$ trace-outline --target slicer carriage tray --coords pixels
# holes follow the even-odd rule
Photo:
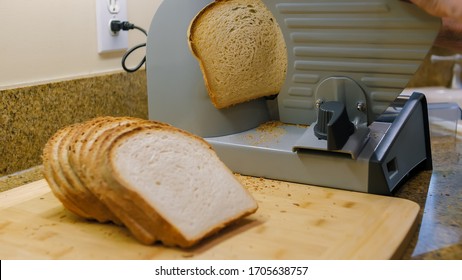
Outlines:
[[[305,139],[307,135],[313,135],[312,126],[284,124],[278,121],[271,121],[249,130],[243,132],[217,137],[205,138],[214,148],[221,159],[235,172],[248,175],[294,182],[364,192],[391,195],[412,172],[421,169],[431,169],[432,165],[427,105],[424,95],[419,93],[414,93],[409,98],[397,100],[396,105],[387,113],[367,127],[368,134],[364,136],[364,142],[356,154],[339,151],[331,151],[321,148],[297,148],[297,145]],[[317,142],[327,142],[316,139]]]

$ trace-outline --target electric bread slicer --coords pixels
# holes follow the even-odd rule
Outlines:
[[[209,98],[198,62],[189,49],[187,33],[192,18],[213,0],[170,0],[162,2],[153,18],[148,35],[147,52],[148,107],[150,119],[166,122],[200,136],[211,144],[221,159],[232,171],[247,175],[362,192],[389,195],[417,169],[432,169],[429,126],[426,100],[423,94],[417,93],[407,96],[399,96],[426,56],[440,28],[440,20],[426,14],[414,5],[397,0],[262,0],[279,24],[286,43],[288,59],[287,75],[284,85],[275,99],[262,98],[223,109],[216,109]]]

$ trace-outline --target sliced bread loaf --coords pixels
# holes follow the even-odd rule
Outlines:
[[[270,12],[260,0],[217,0],[204,8],[193,20],[188,31],[189,43],[192,52],[198,59],[209,95],[214,105],[219,109],[261,97],[277,94],[280,90],[285,80],[287,68],[287,56],[285,42],[280,28]]]
[[[131,118],[107,118],[103,120],[95,120],[67,127],[61,130],[49,140],[45,147],[43,159],[45,176],[55,194],[69,210],[82,217],[103,222],[110,220],[126,226],[141,243],[150,244],[159,241],[167,245],[189,247],[234,221],[256,211],[258,206],[252,197],[231,172],[219,159],[209,144],[201,138],[163,123]]]

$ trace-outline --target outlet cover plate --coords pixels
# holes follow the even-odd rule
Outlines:
[[[104,53],[127,50],[128,46],[128,31],[120,31],[115,35],[111,33],[110,26],[110,21],[114,19],[122,21],[127,21],[127,5],[126,0],[96,0],[96,17],[97,33],[98,53]],[[117,9],[113,9],[115,8],[110,5],[117,5]]]

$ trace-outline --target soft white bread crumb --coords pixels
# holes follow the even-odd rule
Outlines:
[[[285,80],[287,68],[287,56],[285,42],[280,28],[270,12],[260,0],[217,0],[204,8],[193,20],[188,31],[190,49],[199,61],[207,89],[212,102],[219,109],[261,97],[277,94],[280,90]]]

